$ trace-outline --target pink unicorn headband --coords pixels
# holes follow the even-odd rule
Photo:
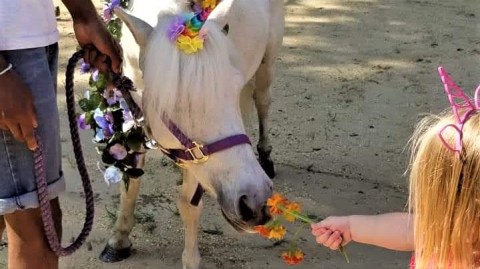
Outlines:
[[[463,133],[463,126],[473,113],[480,109],[478,97],[480,93],[480,84],[476,89],[474,97],[474,101],[472,104],[471,100],[453,80],[448,74],[443,67],[439,67],[438,71],[442,81],[450,103],[456,122],[455,124],[448,124],[441,129],[438,134],[445,147],[450,150],[460,154],[463,147],[462,141]],[[444,137],[444,131],[452,127],[455,132],[455,145],[453,146],[448,143]]]

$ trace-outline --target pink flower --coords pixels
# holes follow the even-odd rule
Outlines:
[[[122,160],[127,156],[127,152],[126,148],[122,145],[117,143],[110,147],[109,152],[112,157],[117,160]]]

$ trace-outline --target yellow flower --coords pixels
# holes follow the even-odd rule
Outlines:
[[[203,39],[199,38],[198,36],[192,37],[191,37],[183,35],[179,36],[177,40],[177,44],[178,48],[187,54],[192,54],[197,52],[202,49],[203,49]]]
[[[300,213],[301,208],[299,204],[295,202],[292,202],[288,204],[285,206],[284,218],[288,221],[293,222],[297,219],[296,213]]]
[[[215,8],[217,4],[217,0],[203,0],[202,5],[202,6],[204,9],[209,8],[213,9]]]
[[[286,228],[281,225],[277,225],[271,229],[269,234],[268,235],[268,239],[275,239],[280,240],[284,237],[286,233]]]

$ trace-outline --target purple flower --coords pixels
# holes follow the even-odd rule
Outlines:
[[[86,114],[84,113],[80,115],[77,122],[78,122],[79,129],[80,127],[82,130],[86,130],[91,128],[89,124],[87,123],[85,118],[86,116]]]
[[[127,156],[127,152],[126,148],[122,145],[117,143],[110,147],[109,152],[112,157],[117,160],[122,160]]]
[[[85,74],[90,71],[91,67],[90,64],[86,63],[82,60],[82,63],[80,68],[80,72],[81,74]]]
[[[123,110],[123,117],[124,121],[122,125],[122,132],[126,132],[135,126],[135,121],[133,117],[133,115],[129,109],[127,104],[125,100],[122,97],[119,102],[120,106]]]
[[[201,13],[203,9],[202,8],[200,5],[195,4],[194,6],[193,4],[193,10],[195,14]]]
[[[113,126],[113,116],[109,113],[105,113],[98,108],[97,108],[94,113],[94,119],[96,124],[99,128],[100,129],[96,130],[95,141],[99,142],[105,139],[109,139],[113,134],[114,133]]]
[[[120,6],[121,2],[121,0],[112,0],[108,3],[106,3],[103,9],[103,17],[105,22],[109,22],[112,18],[113,16],[113,12],[114,8]]]
[[[183,17],[181,16],[176,16],[172,22],[169,28],[167,33],[168,37],[171,41],[175,41],[178,37],[178,36],[182,34],[185,29],[185,21]]]
[[[104,179],[107,184],[107,185],[119,183],[122,180],[123,176],[123,172],[118,168],[114,166],[111,166],[107,168],[104,173]]]
[[[110,106],[118,102],[122,96],[122,93],[118,90],[115,87],[112,91],[106,90],[104,91],[103,96],[106,100],[109,106]]]
[[[103,129],[99,129],[97,130],[96,131],[94,141],[98,143],[99,142],[103,141],[105,138],[103,131]]]
[[[94,119],[97,125],[102,129],[107,129],[109,124],[105,116],[104,112],[97,108],[94,113]]]
[[[91,74],[93,81],[97,82],[99,79],[99,73],[98,69],[94,68],[91,69]]]

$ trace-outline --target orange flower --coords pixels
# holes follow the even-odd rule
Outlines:
[[[301,209],[300,205],[299,204],[295,202],[291,202],[285,206],[285,209],[284,216],[287,221],[293,222],[295,221],[297,217],[295,213],[300,213]]]
[[[198,32],[188,27],[188,24],[186,28],[185,26],[185,29],[182,34],[182,35],[187,36],[191,38],[193,38],[197,36],[198,36]]]
[[[304,253],[299,249],[295,249],[297,250],[292,250],[284,252],[281,254],[283,261],[289,265],[296,265],[302,262],[304,258]]]
[[[284,237],[286,233],[286,228],[281,225],[275,225],[270,231],[269,236],[268,234],[268,239],[275,239],[280,240]]]
[[[280,207],[286,207],[288,204],[288,200],[278,193],[275,193],[274,195],[267,200],[267,207],[268,205],[270,209],[270,213],[273,215],[281,215],[282,213],[282,211]]]
[[[268,238],[271,231],[272,230],[264,225],[257,225],[259,226],[255,226],[254,229],[258,234],[266,238]]]

